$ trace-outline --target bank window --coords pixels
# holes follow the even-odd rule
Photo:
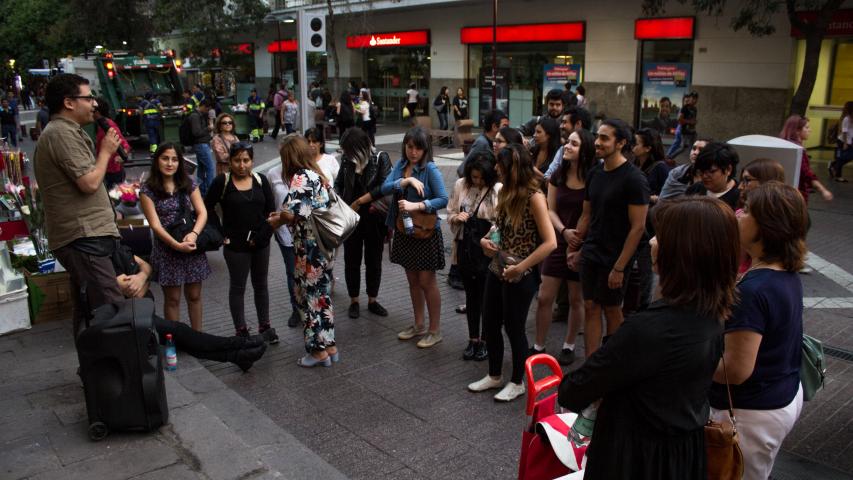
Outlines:
[[[674,135],[678,116],[684,95],[691,91],[692,80],[693,40],[641,40],[641,62],[638,82],[640,86],[639,92],[638,125],[654,128],[664,135]]]

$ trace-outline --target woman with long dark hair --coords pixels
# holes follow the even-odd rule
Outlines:
[[[345,91],[341,93],[336,109],[336,128],[341,139],[347,130],[355,125],[355,112],[352,98],[349,92]]]
[[[433,102],[433,107],[436,112],[439,122],[439,130],[446,130],[449,128],[448,113],[450,106],[450,99],[448,93],[448,86],[442,86],[439,93]],[[442,145],[446,146],[452,143],[452,139],[448,137],[442,139]]]
[[[561,139],[559,125],[558,121],[548,116],[542,116],[537,123],[534,132],[533,138],[535,143],[530,152],[537,177],[544,178],[544,173],[547,169],[561,145]]]
[[[831,201],[833,197],[832,193],[820,182],[817,176],[811,169],[809,156],[803,143],[810,137],[811,131],[809,119],[800,115],[794,114],[787,119],[780,134],[780,138],[787,140],[802,147],[802,155],[798,189],[807,203],[812,189],[817,190],[825,201]]]
[[[362,258],[364,258],[366,287],[368,299],[368,311],[383,317],[388,315],[388,311],[377,302],[382,271],[382,254],[387,231],[384,212],[373,204],[374,200],[382,200],[381,188],[391,169],[391,163],[388,154],[384,152],[373,153],[370,139],[362,129],[350,129],[344,136],[341,142],[341,147],[343,151],[341,169],[334,186],[340,198],[352,207],[361,218],[355,231],[344,243],[345,278],[350,299],[349,318],[357,318],[361,315],[359,301]]]
[[[719,200],[707,197],[685,197],[660,203],[653,211],[653,221],[657,235],[651,241],[656,270],[660,277],[662,298],[646,310],[629,317],[586,361],[578,370],[565,377],[559,388],[558,404],[574,412],[580,412],[600,399],[587,456],[584,479],[699,479],[707,476],[704,428],[709,412],[708,390],[722,352],[721,336],[736,297],[735,278],[739,246],[737,224],[733,211]],[[569,436],[575,437],[579,432],[574,428]]]
[[[659,131],[651,128],[641,128],[635,132],[634,138],[635,140],[632,152],[634,155],[636,166],[640,168],[646,175],[649,182],[650,192],[650,203],[655,205],[669,173],[669,169],[666,163],[665,154]]]
[[[484,338],[485,328],[481,329],[483,293],[484,282],[488,271],[488,257],[484,256],[478,242],[489,229],[496,219],[497,198],[502,184],[497,181],[494,156],[487,152],[477,154],[471,161],[466,163],[464,176],[456,181],[447,207],[448,215],[448,222],[455,234],[455,247],[456,260],[465,291],[469,342],[463,354],[463,360],[487,360],[488,354]]]
[[[417,344],[418,348],[429,348],[442,340],[440,325],[441,298],[436,279],[436,271],[445,269],[444,245],[440,225],[440,219],[436,216],[434,229],[428,238],[417,238],[412,234],[397,228],[397,217],[402,216],[402,222],[405,226],[407,216],[415,216],[419,212],[433,214],[447,206],[448,199],[442,175],[432,158],[431,142],[426,131],[420,127],[414,127],[405,134],[403,141],[403,155],[386,179],[381,190],[382,195],[394,194],[396,201],[391,203],[385,225],[394,230],[391,249],[391,261],[405,268],[414,314],[414,324],[397,334],[400,340],[408,340],[418,336],[423,336]],[[425,304],[429,314],[429,328],[425,328]]]
[[[528,344],[525,331],[525,324],[531,302],[539,286],[538,266],[557,246],[555,233],[549,217],[545,195],[539,190],[539,182],[534,176],[531,156],[523,145],[513,144],[500,151],[497,160],[497,170],[503,185],[498,196],[497,217],[494,231],[480,241],[486,255],[492,257],[485,282],[483,315],[485,320],[486,339],[489,351],[489,372],[484,378],[468,385],[469,391],[478,392],[503,386],[502,371],[504,347],[502,329],[506,331],[511,346],[512,372],[510,380],[494,398],[498,401],[511,401],[525,393],[523,382],[524,362],[528,354]]]
[[[293,134],[285,137],[280,148],[282,164],[282,178],[289,183],[289,193],[281,211],[272,213],[268,220],[273,229],[288,224],[292,230],[294,251],[296,259],[294,272],[297,304],[304,323],[304,334],[306,354],[298,360],[297,365],[304,367],[314,367],[320,365],[328,367],[339,360],[338,347],[335,336],[334,313],[331,296],[332,281],[331,262],[319,248],[318,241],[308,221],[314,209],[329,207],[331,186],[316,161],[314,154],[303,137]]]
[[[549,180],[552,188],[548,189],[547,196],[548,212],[557,240],[557,247],[542,263],[542,282],[539,289],[536,318],[536,334],[533,349],[544,352],[548,331],[552,322],[553,304],[561,284],[567,281],[570,307],[567,333],[558,359],[561,364],[568,365],[574,361],[575,340],[583,321],[584,305],[578,272],[569,268],[567,257],[568,253],[570,230],[575,229],[583,209],[586,175],[595,165],[595,138],[589,131],[581,129],[572,133],[563,148],[563,159],[558,170]]]
[[[185,163],[180,147],[171,143],[163,143],[155,152],[147,180],[140,189],[140,204],[154,236],[152,247],[151,262],[157,273],[157,279],[164,293],[164,319],[178,321],[182,289],[187,303],[188,313],[192,328],[197,331],[202,331],[202,310],[201,295],[202,281],[212,273],[205,253],[196,250],[196,239],[206,224],[208,215],[200,191],[185,170]],[[173,238],[166,229],[177,221],[181,209],[194,210],[196,218],[192,231],[180,240]]]
[[[215,178],[205,198],[205,205],[208,211],[214,212],[217,204],[221,206],[222,220],[215,214],[211,216],[211,222],[222,230],[225,238],[223,254],[229,274],[229,308],[237,335],[249,337],[249,331],[245,316],[244,301],[247,279],[251,278],[258,323],[258,332],[271,344],[278,343],[278,337],[270,322],[268,281],[270,242],[273,232],[266,220],[276,209],[274,197],[270,183],[264,175],[253,172],[253,144],[249,142],[237,142],[230,147],[230,171]]]

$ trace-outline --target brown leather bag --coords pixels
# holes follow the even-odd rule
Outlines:
[[[416,239],[423,240],[431,238],[435,234],[435,230],[438,218],[437,213],[430,213],[418,211],[408,212],[413,221],[414,232],[411,236]],[[403,224],[403,217],[402,212],[398,209],[396,221],[396,228],[399,233],[406,234],[405,228]]]
[[[733,412],[733,404],[724,359],[723,366],[729,405],[730,420],[720,422],[708,421],[704,428],[705,440],[706,447],[708,480],[739,480],[743,477],[744,467],[743,455],[739,445],[736,423],[736,419]]]

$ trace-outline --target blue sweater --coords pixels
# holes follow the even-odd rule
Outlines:
[[[397,162],[383,184],[381,190],[382,195],[394,195],[394,201],[390,202],[386,225],[391,228],[395,228],[398,211],[397,201],[401,198],[413,202],[423,202],[426,207],[426,212],[432,213],[445,208],[448,202],[448,196],[443,182],[443,178],[440,171],[434,162],[428,162],[424,165],[414,165],[410,176],[422,182],[424,186],[424,197],[420,197],[414,188],[401,189],[401,184],[406,166],[410,163],[405,157]],[[440,219],[436,219],[436,227],[438,228]]]

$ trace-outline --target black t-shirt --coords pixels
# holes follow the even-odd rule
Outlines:
[[[620,254],[631,227],[628,212],[629,205],[648,205],[650,194],[648,180],[641,170],[631,163],[627,161],[612,171],[605,171],[603,163],[596,166],[588,173],[585,200],[590,202],[591,216],[588,232],[583,245],[582,254],[583,261],[597,264],[608,268],[614,265]]]
[[[10,107],[5,109],[0,106],[0,124],[5,125],[16,125],[15,119],[15,115],[14,110]]]
[[[454,109],[454,117],[456,120],[468,118],[468,98],[454,97],[452,102],[454,106],[456,106],[459,111],[458,115]]]
[[[692,120],[696,119],[698,115],[698,109],[694,106],[691,105],[682,107],[681,112],[682,118],[685,120]],[[696,130],[695,125],[687,124],[683,124],[681,127],[682,134],[688,134],[690,135],[695,134]]]
[[[251,190],[241,191],[237,189],[232,180],[225,184],[226,175],[220,174],[214,180],[205,198],[205,204],[208,214],[208,221],[218,227],[222,225],[221,229],[230,242],[224,247],[234,251],[250,251],[263,248],[267,246],[273,232],[267,221],[269,214],[276,210],[274,196],[269,182],[263,174],[259,174],[261,184],[253,177]],[[215,207],[217,203],[221,204],[223,217],[221,222],[215,211]],[[250,230],[254,245],[248,242]]]
[[[741,193],[738,183],[735,180],[735,185],[729,190],[722,195],[717,197],[732,208],[732,210],[737,210],[740,201]],[[695,183],[688,187],[685,192],[685,196],[698,195],[716,196],[710,193],[702,183]]]
[[[733,408],[761,410],[780,409],[792,402],[800,386],[801,345],[803,330],[802,320],[803,304],[803,287],[798,273],[761,269],[757,269],[747,273],[738,286],[740,300],[733,310],[731,318],[725,324],[725,332],[742,331],[753,331],[762,336],[753,371],[749,378],[740,385],[731,385]],[[728,408],[728,401],[725,385],[714,383],[709,396],[711,406],[720,410]]]

